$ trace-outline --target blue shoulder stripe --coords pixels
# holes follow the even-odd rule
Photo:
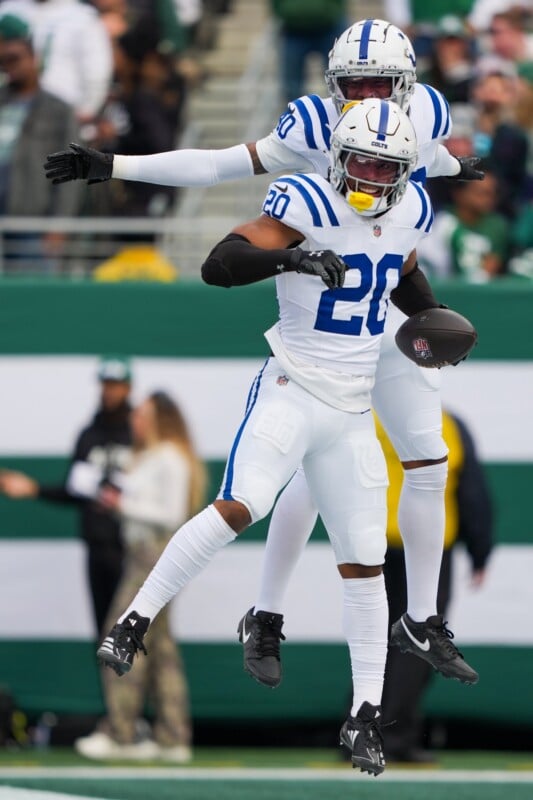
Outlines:
[[[329,151],[330,145],[331,132],[327,113],[324,107],[323,100],[317,95],[314,94],[309,96],[309,98],[315,107],[318,114],[323,138],[326,146]]]
[[[335,214],[330,202],[327,196],[321,187],[312,179],[308,175],[302,174],[298,174],[299,178],[304,181],[314,189],[324,204],[328,218],[332,226],[339,226],[340,224],[338,219]]]
[[[304,124],[304,131],[306,142],[309,148],[314,149],[318,149],[314,136],[312,121],[309,113],[302,100],[300,99],[294,101],[294,105],[298,110]]]
[[[442,95],[441,97],[444,102],[445,108],[445,124],[444,129],[441,135],[445,136],[449,133],[451,124],[451,117],[449,104],[446,98]]]
[[[325,210],[332,225],[340,225],[337,220],[327,198],[322,191],[312,180],[301,174],[297,174],[292,178],[284,178],[285,182],[297,189],[304,200],[311,214],[313,225],[316,227],[324,227],[319,208],[315,200],[309,191],[303,186],[301,181],[304,180],[315,189],[319,197],[322,201]]]
[[[421,167],[411,173],[410,180],[420,184],[425,187],[427,172],[426,167]]]
[[[449,106],[441,94],[436,92],[434,88],[425,84],[420,84],[425,88],[429,95],[433,106],[435,118],[432,133],[432,140],[444,136],[449,129],[450,125],[450,117]],[[442,100],[445,103],[444,110]]]
[[[428,211],[432,211],[432,209],[428,207],[428,203],[426,195],[423,189],[415,182],[411,181],[412,186],[415,188],[419,196],[422,205],[422,209],[421,214],[419,219],[415,225],[415,228],[419,229],[423,228],[424,224],[427,223]],[[431,224],[431,214],[429,214],[430,219],[429,221]],[[424,230],[427,231],[426,227]]]

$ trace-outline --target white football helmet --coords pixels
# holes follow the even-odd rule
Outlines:
[[[399,202],[405,193],[409,178],[416,164],[418,154],[415,130],[407,114],[395,103],[379,99],[369,98],[349,105],[339,119],[331,135],[331,167],[329,177],[331,184],[360,215],[375,216],[386,211]]]
[[[390,78],[392,84],[390,97],[386,98],[395,101],[402,109],[407,110],[416,80],[416,57],[410,40],[401,30],[389,22],[379,19],[366,19],[356,23],[342,33],[335,43],[329,54],[328,70],[324,73],[329,92],[339,112],[350,99],[362,99],[348,97],[343,89],[343,81],[355,78]]]

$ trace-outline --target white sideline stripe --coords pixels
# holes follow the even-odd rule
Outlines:
[[[22,641],[64,639],[71,641],[87,641],[94,638],[83,546],[79,540],[1,540],[0,545],[0,586],[9,603],[0,603],[0,639]],[[468,559],[459,547],[454,554],[452,602],[447,617],[459,645],[533,646],[533,630],[529,612],[533,605],[533,545],[504,546],[494,549],[483,586],[472,591]],[[263,543],[242,541],[224,548],[207,568],[186,587],[171,608],[172,632],[182,642],[213,643],[229,642],[237,647],[237,622],[256,599],[264,547]],[[307,546],[292,576],[284,604],[285,632],[290,642],[345,643],[342,628],[342,586],[329,542],[316,542]]]
[[[98,800],[98,798],[92,798],[75,795],[44,791],[29,789],[20,789],[12,787],[0,787],[0,800]],[[100,799],[105,800],[105,798]]]
[[[15,768],[0,768],[0,780],[21,778],[28,779],[101,779],[103,783],[110,780],[169,780],[219,781],[223,780],[294,781],[314,781],[320,780],[349,782],[370,780],[374,786],[374,776],[353,771],[348,764],[339,764],[339,768],[193,768],[147,768],[85,767],[32,769],[27,767]],[[379,778],[379,782],[404,783],[408,782],[425,783],[496,783],[533,784],[533,770],[516,771],[496,770],[440,770],[388,768]],[[53,797],[70,799],[72,795],[56,795],[44,792],[27,795],[29,800],[46,800]],[[8,800],[8,795],[0,794],[0,800]],[[76,795],[76,800],[89,800]]]
[[[66,456],[71,452],[76,436],[92,415],[97,402],[98,385],[96,380],[97,358],[92,356],[18,356],[0,356],[1,391],[0,396],[0,419],[10,421],[3,429],[0,450],[2,456]],[[237,358],[135,358],[133,362],[135,400],[157,389],[164,389],[177,399],[182,408],[202,457],[213,460],[225,460],[241,421],[250,384],[265,359]],[[442,392],[443,404],[463,417],[471,429],[482,460],[503,463],[527,463],[533,461],[533,429],[530,424],[530,399],[533,394],[533,361],[473,361],[443,371]]]

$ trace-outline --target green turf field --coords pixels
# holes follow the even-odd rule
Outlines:
[[[69,750],[29,751],[16,752],[0,751],[0,800],[78,800],[82,798],[99,798],[103,800],[335,800],[347,798],[358,800],[460,800],[533,800],[533,753],[522,753],[438,752],[434,765],[417,768],[390,765],[382,776],[374,778],[351,769],[334,750],[261,750],[260,749],[198,749],[190,766],[176,768],[129,765],[102,765],[84,760]]]

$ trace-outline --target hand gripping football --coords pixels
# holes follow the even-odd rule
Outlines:
[[[438,368],[450,365],[455,365],[467,357],[477,341],[477,333],[469,320],[452,310],[445,308],[433,308],[415,314],[407,319],[399,328],[395,337],[396,343],[401,352],[419,366],[429,368]]]

